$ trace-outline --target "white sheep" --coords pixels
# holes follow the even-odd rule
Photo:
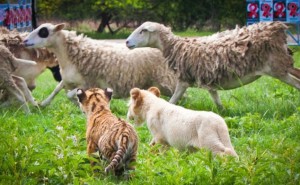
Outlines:
[[[280,22],[263,22],[244,27],[215,34],[211,36],[195,39],[185,39],[174,35],[170,29],[161,24],[152,22],[145,22],[140,26],[127,38],[126,43],[129,48],[145,47],[147,46],[160,49],[168,62],[168,66],[179,73],[179,83],[177,84],[175,92],[170,101],[175,104],[185,91],[187,87],[194,84],[209,91],[216,105],[220,108],[223,108],[217,90],[225,90],[240,87],[254,81],[263,75],[269,75],[297,88],[300,89],[300,70],[293,67],[293,59],[288,51],[285,31],[288,27]]]
[[[31,66],[37,64],[33,61],[26,60],[15,58],[9,50],[4,46],[0,44],[0,89],[2,89],[8,97],[9,101],[13,99],[11,98],[16,98],[22,105],[26,113],[30,113],[30,110],[27,104],[27,100],[28,101],[35,106],[37,106],[37,104],[31,94],[30,90],[29,90],[25,81],[23,77],[16,76],[12,74],[20,65],[20,64],[24,66]],[[7,105],[6,101],[1,106]]]
[[[162,62],[164,58],[159,50],[150,48],[143,48],[136,50],[129,50],[125,45],[106,43],[88,38],[82,35],[78,35],[73,31],[63,30],[64,24],[55,25],[48,23],[41,25],[27,36],[24,43],[27,47],[36,48],[45,47],[51,51],[57,56],[59,64],[61,68],[62,81],[53,92],[41,105],[45,105],[49,104],[51,100],[60,89],[64,88],[71,91],[70,96],[76,95],[75,87],[85,89],[93,87],[105,88],[109,87],[113,89],[115,93],[115,97],[128,97],[130,89],[134,87],[146,88],[155,85],[162,89],[162,93],[166,95],[172,95],[176,85],[177,78],[172,70],[168,69],[167,65]]]
[[[23,39],[29,34],[27,33],[20,33],[16,30],[10,31],[4,27],[0,27],[0,43],[6,46],[12,53],[15,57],[23,59],[32,60],[38,64],[29,66],[26,63],[24,67],[21,66],[14,71],[13,74],[24,78],[27,84],[29,89],[32,90],[36,87],[35,81],[38,76],[47,69],[58,65],[57,60],[53,53],[49,52],[48,50],[43,48],[35,49],[30,49],[25,47],[23,43]]]
[[[179,106],[170,103],[160,98],[160,91],[156,87],[152,87],[147,90],[142,90],[138,88],[133,88],[130,92],[131,97],[130,100],[127,118],[134,120],[134,125],[141,125],[145,120],[153,138],[150,145],[154,145],[158,143],[175,147],[180,150],[190,149],[191,150],[203,148],[211,149],[214,154],[226,154],[238,157],[231,143],[227,126],[223,118],[215,113],[206,111],[199,111],[189,110]]]

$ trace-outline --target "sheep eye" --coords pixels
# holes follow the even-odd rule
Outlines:
[[[48,37],[49,33],[48,29],[45,27],[44,27],[40,29],[38,33],[38,34],[41,38],[45,38]]]
[[[146,29],[142,29],[140,32],[140,34],[141,34],[146,31],[148,31]]]

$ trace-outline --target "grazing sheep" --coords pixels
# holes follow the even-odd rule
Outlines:
[[[263,75],[269,75],[297,88],[300,89],[300,70],[293,67],[293,58],[289,53],[287,48],[285,31],[288,27],[280,22],[263,22],[240,28],[215,34],[211,36],[193,40],[184,39],[173,34],[170,29],[161,24],[152,22],[145,22],[132,33],[127,39],[126,43],[128,48],[133,48],[149,46],[160,49],[167,61],[169,67],[179,73],[179,81],[170,102],[175,104],[185,91],[191,84],[195,84],[200,87],[207,89],[210,93],[216,105],[220,108],[223,107],[218,95],[217,90],[224,90],[236,88],[252,82]]]
[[[52,68],[57,66],[58,64],[57,60],[53,53],[52,53],[45,49],[29,49],[25,47],[23,43],[23,39],[29,33],[20,33],[15,30],[11,31],[3,27],[0,27],[0,44],[2,44],[6,46],[12,53],[15,57],[23,59],[32,60],[38,62],[36,63],[38,64],[29,66],[25,64],[26,68],[21,66],[13,72],[14,75],[19,76],[24,78],[27,84],[29,89],[32,90],[35,88],[35,80],[41,73],[45,71],[46,68]],[[58,75],[58,79],[59,81],[59,77]]]
[[[180,150],[189,149],[209,148],[214,154],[226,154],[238,157],[231,143],[227,126],[223,118],[213,112],[189,110],[179,106],[170,103],[160,98],[160,91],[156,87],[152,87],[147,90],[141,90],[138,88],[133,88],[130,92],[131,97],[130,99],[128,113],[127,115],[128,119],[133,119],[135,124],[140,126],[145,120],[153,138],[150,144],[151,145],[158,143],[173,146]]]
[[[4,91],[6,95],[10,99],[14,97],[21,103],[26,113],[30,113],[30,111],[26,101],[27,100],[35,106],[37,106],[37,104],[31,94],[30,90],[29,90],[25,81],[24,78],[17,76],[13,75],[12,72],[19,68],[20,64],[29,66],[37,64],[35,62],[26,60],[19,59],[15,58],[9,50],[4,46],[0,44],[0,89]],[[6,105],[6,102],[3,104]]]
[[[124,45],[108,43],[91,39],[82,35],[78,35],[73,31],[61,30],[64,28],[64,24],[55,25],[47,23],[41,25],[27,36],[24,42],[26,46],[33,48],[45,47],[54,53],[57,57],[61,68],[62,82],[58,85],[54,91],[46,100],[42,102],[42,106],[49,104],[51,100],[62,87],[72,92],[67,95],[73,97],[76,93],[75,88],[87,89],[93,87],[97,87],[102,88],[109,87],[113,89],[115,93],[115,97],[128,97],[131,88],[136,87],[146,88],[155,85],[162,89],[162,93],[166,95],[172,95],[175,89],[177,77],[174,72],[167,67],[162,61],[164,60],[160,51],[156,49],[146,48],[141,48],[137,50],[130,50]]]

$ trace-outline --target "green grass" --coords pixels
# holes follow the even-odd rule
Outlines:
[[[196,37],[205,36],[213,34],[213,32],[203,31],[200,32],[194,29],[189,29],[183,32],[174,32],[174,34],[182,37]]]
[[[212,110],[223,116],[227,122],[232,142],[239,156],[239,160],[229,157],[213,157],[211,153],[204,149],[194,153],[180,152],[173,148],[161,151],[161,146],[149,147],[151,136],[146,126],[136,128],[140,140],[138,152],[137,169],[132,174],[132,180],[125,181],[103,173],[105,163],[101,162],[98,167],[100,172],[94,173],[89,164],[86,152],[85,129],[85,117],[77,107],[67,99],[64,92],[60,92],[51,105],[42,109],[31,107],[32,114],[27,116],[17,107],[0,110],[0,184],[76,184],[144,184],[258,184],[286,184],[293,185],[300,184],[300,92],[294,88],[270,77],[263,77],[253,83],[238,89],[227,91],[220,91],[221,99],[226,109],[223,113],[218,111],[206,91],[196,88],[189,88],[183,99],[180,101],[180,105],[190,109],[201,110]],[[37,100],[41,101],[50,94],[56,83],[48,70],[38,78],[37,88],[33,93]],[[127,110],[127,100],[113,99],[111,103],[111,110],[118,116],[125,118]],[[299,66],[300,56],[299,49],[295,54],[296,65]]]
[[[131,34],[134,29],[123,29],[118,32],[115,34],[110,34],[109,32],[99,33],[98,32],[87,29],[79,29],[78,33],[82,33],[88,36],[89,37],[96,39],[125,39]],[[189,29],[183,32],[174,32],[174,34],[175,34],[182,37],[197,37],[210,35],[213,33],[211,32],[201,32],[191,29]]]
[[[100,33],[93,31],[83,31],[80,33],[82,33],[88,36],[89,37],[96,39],[126,39],[130,34],[133,30],[124,29],[115,34],[107,33],[109,32]]]

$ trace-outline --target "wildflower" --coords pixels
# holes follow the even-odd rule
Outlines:
[[[71,135],[73,136],[68,136],[67,139],[71,139],[72,140],[74,145],[77,146],[78,144],[77,143],[77,139],[75,135]]]
[[[57,126],[56,129],[60,131],[64,130],[63,129],[63,127],[61,126]]]
[[[64,157],[63,153],[61,153],[57,155],[58,160],[59,159],[62,159]]]

